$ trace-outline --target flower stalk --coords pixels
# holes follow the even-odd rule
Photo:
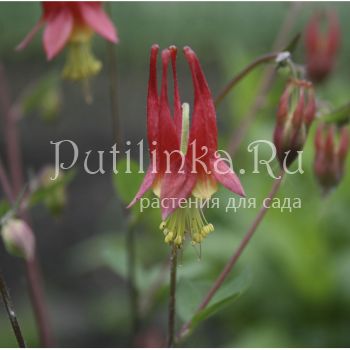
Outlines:
[[[119,116],[118,89],[118,74],[117,59],[116,48],[113,42],[107,41],[107,54],[109,74],[109,83],[111,107],[112,126],[113,138],[116,143],[121,147],[123,138],[122,135],[121,125]],[[111,19],[112,17],[112,9],[110,3],[106,3],[106,9]]]
[[[11,184],[8,177],[7,173],[5,169],[1,157],[0,159],[0,182],[5,195],[9,200],[12,203],[16,202],[12,192]]]
[[[177,267],[177,248],[176,244],[172,244],[170,260],[170,292],[169,296],[168,315],[168,336],[167,345],[169,348],[174,346],[175,334],[175,328],[176,306],[176,289]]]
[[[13,330],[15,336],[19,347],[21,348],[25,348],[26,346],[24,338],[17,318],[13,305],[9,292],[9,291],[4,278],[0,270],[0,293],[6,309],[7,314]]]
[[[138,332],[139,326],[139,298],[138,291],[136,287],[136,279],[135,262],[136,258],[135,249],[135,238],[134,229],[129,223],[126,232],[126,238],[127,262],[127,266],[128,280],[127,280],[129,292],[129,299],[131,315],[131,339],[134,334]]]
[[[129,298],[131,317],[131,338],[137,333],[139,326],[139,298],[136,286],[135,269],[135,261],[136,257],[135,252],[135,235],[132,221],[128,212],[122,204],[122,211],[127,224],[125,242],[127,254],[127,280],[129,292]],[[116,47],[113,42],[107,41],[107,60],[108,60],[110,101],[111,111],[112,134],[113,142],[122,147],[123,145],[123,133],[120,120],[118,94],[118,73]],[[111,3],[106,3],[106,10],[110,18],[113,18],[112,13],[112,8]]]
[[[263,64],[268,63],[276,59],[279,54],[278,52],[276,53],[269,53],[261,56],[256,59],[248,65],[231,80],[222,90],[218,95],[215,100],[215,106],[217,107],[233,88],[244,78],[252,71],[257,67]]]

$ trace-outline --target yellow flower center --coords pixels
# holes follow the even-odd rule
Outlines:
[[[214,226],[210,223],[208,223],[201,208],[199,207],[200,201],[192,208],[193,201],[189,202],[187,207],[177,209],[164,221],[160,224],[160,228],[163,232],[165,237],[165,242],[169,244],[174,243],[180,248],[188,235],[189,236],[193,244],[199,243],[210,233],[214,231]]]
[[[102,63],[96,59],[91,50],[91,40],[93,32],[90,28],[83,26],[76,26],[73,31],[69,40],[67,56],[65,65],[63,71],[63,78],[71,80],[83,80],[95,75],[100,71],[102,67]]]
[[[204,199],[209,199],[216,191],[217,193],[217,183],[215,179],[211,176],[210,177],[209,175],[202,178],[198,179],[194,188],[192,191],[192,195],[197,198]]]

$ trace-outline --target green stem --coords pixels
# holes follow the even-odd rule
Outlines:
[[[177,264],[177,248],[175,244],[173,244],[170,259],[170,292],[169,296],[168,317],[168,338],[167,345],[169,348],[174,346],[175,334],[175,327],[176,305],[176,286]]]
[[[9,319],[14,333],[19,347],[23,348],[27,347],[26,346],[22,333],[13,305],[5,280],[0,270],[0,291],[6,310]]]
[[[135,241],[133,225],[130,222],[129,214],[122,203],[121,205],[123,214],[127,223],[126,235],[125,240],[126,238],[127,263],[129,296],[130,300],[130,307],[132,324],[131,331],[131,340],[132,342],[133,335],[137,333],[139,325],[139,305],[138,296],[135,279]],[[119,115],[118,98],[118,82],[117,59],[115,43],[107,42],[107,55],[109,70],[109,84],[111,108],[113,141],[121,148],[123,148],[123,134]],[[111,18],[113,17],[111,3],[106,3],[106,8]]]
[[[128,285],[130,302],[132,333],[133,336],[138,331],[139,327],[139,298],[138,291],[136,287],[135,264],[135,256],[136,258],[135,249],[135,240],[134,231],[133,227],[129,224],[126,235],[127,258],[128,278]],[[133,337],[131,335],[131,340]]]
[[[117,64],[116,45],[108,41],[107,44],[107,54],[109,73],[109,84],[110,96],[112,124],[112,132],[113,140],[117,143],[118,147],[122,147],[123,137],[122,133],[120,120],[119,116],[118,91],[118,75]],[[112,19],[112,9],[110,3],[106,3],[106,7],[109,14]]]

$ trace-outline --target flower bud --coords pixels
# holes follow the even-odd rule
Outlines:
[[[349,147],[349,133],[347,128],[343,127],[337,130],[335,126],[331,125],[320,125],[317,130],[315,138],[315,150],[314,171],[317,179],[325,194],[327,194],[330,190],[338,185],[344,174],[345,163]]]
[[[335,61],[340,42],[340,29],[337,16],[335,12],[321,12],[315,14],[310,20],[306,28],[305,35],[305,44],[307,68],[308,77],[314,82],[322,82],[329,74],[332,71]],[[320,27],[323,25],[327,26],[325,30]]]
[[[282,168],[285,165],[289,167],[298,156],[298,152],[302,150],[308,133],[309,128],[315,116],[316,107],[314,92],[311,82],[293,79],[288,82],[279,102],[276,119],[276,125],[274,133],[274,142],[277,152],[278,160]]]
[[[9,254],[21,257],[27,260],[31,260],[33,258],[35,250],[35,238],[33,233],[31,229],[28,224],[24,221],[20,219],[10,219],[6,221],[2,228],[1,233],[6,249]]]

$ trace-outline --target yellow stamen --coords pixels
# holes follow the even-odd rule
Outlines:
[[[193,244],[201,243],[204,238],[210,233],[214,231],[214,226],[207,222],[201,209],[199,200],[197,204],[192,204],[184,208],[179,208],[160,224],[160,230],[162,230],[165,236],[165,242],[169,244],[174,243],[177,247],[181,247],[186,237],[186,234],[190,236]]]
[[[71,80],[83,80],[95,75],[100,71],[102,67],[102,63],[94,57],[91,50],[91,46],[90,42],[71,42],[69,45],[66,63],[63,70],[63,78]]]
[[[63,78],[71,80],[83,80],[95,75],[100,71],[102,67],[102,63],[95,58],[91,50],[91,40],[93,32],[89,27],[83,26],[76,26],[69,40],[67,56],[66,63],[63,70]]]
[[[164,221],[162,221],[159,227],[161,229],[159,230],[164,230],[165,226],[166,226],[166,222]]]
[[[174,234],[172,234],[174,233],[170,231],[165,237],[165,243],[169,243],[173,241]]]

